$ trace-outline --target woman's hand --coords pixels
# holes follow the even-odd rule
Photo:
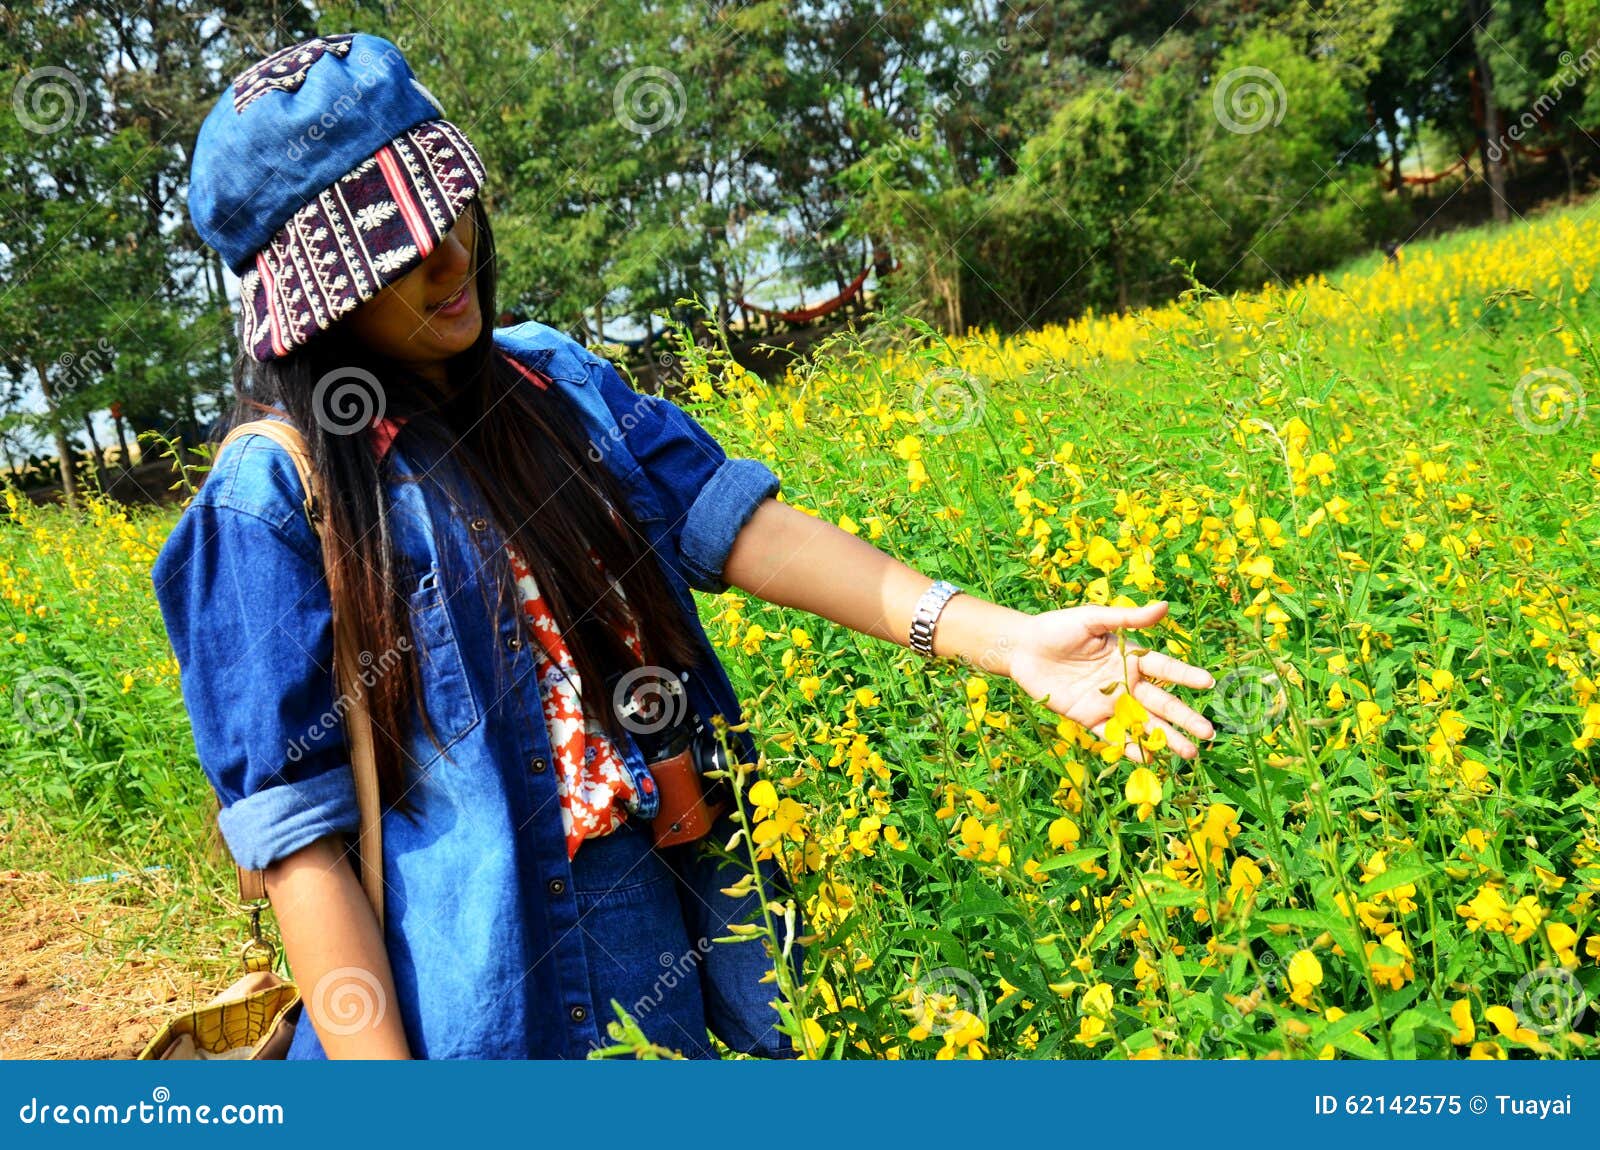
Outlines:
[[[1119,645],[1118,631],[1151,627],[1167,613],[1166,602],[1154,602],[1134,609],[1089,605],[1031,615],[1014,636],[1009,675],[1030,696],[1103,738],[1118,695],[1130,693],[1151,715],[1148,725],[1164,730],[1169,746],[1183,758],[1195,758],[1198,748],[1179,728],[1203,740],[1216,734],[1212,724],[1157,683],[1210,689],[1216,682],[1209,672],[1130,642]],[[1144,750],[1131,741],[1123,752],[1136,763],[1145,761]]]

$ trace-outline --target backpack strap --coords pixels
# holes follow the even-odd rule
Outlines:
[[[382,932],[385,918],[381,816],[371,720],[348,616],[340,608],[342,597],[335,565],[330,560],[324,539],[324,562],[332,609],[336,689],[350,704],[343,717],[360,816],[358,847],[362,885]],[[239,424],[226,435],[217,449],[217,457],[232,441],[251,433],[264,435],[285,449],[295,466],[305,493],[303,508],[313,531],[321,535],[322,507],[306,444],[298,429],[283,419],[265,418]],[[241,900],[249,902],[266,898],[264,872],[237,867]]]

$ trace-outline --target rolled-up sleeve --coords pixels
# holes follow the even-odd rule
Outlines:
[[[627,449],[647,476],[665,513],[686,582],[695,589],[718,594],[730,588],[721,576],[736,537],[761,503],[780,492],[779,476],[759,459],[728,456],[718,441],[681,407],[663,397],[647,395],[630,388],[613,366],[606,363],[598,376],[602,394],[625,439]]]
[[[154,589],[180,669],[181,687],[201,767],[220,799],[219,830],[238,865],[258,870],[332,832],[355,832],[360,818],[333,679],[331,609],[322,566],[308,529],[310,547],[264,516],[234,507],[198,501],[184,511],[151,570]]]

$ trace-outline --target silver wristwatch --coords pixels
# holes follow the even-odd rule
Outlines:
[[[936,621],[948,600],[955,595],[961,593],[961,589],[948,581],[939,578],[923,594],[917,603],[910,628],[910,648],[930,659],[934,657],[932,641]]]

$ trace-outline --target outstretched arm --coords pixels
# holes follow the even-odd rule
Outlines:
[[[1215,734],[1211,723],[1158,684],[1208,688],[1215,682],[1207,671],[1134,644],[1118,644],[1117,632],[1153,626],[1166,612],[1165,602],[1126,609],[1091,605],[1033,614],[994,604],[966,590],[946,603],[934,630],[933,649],[937,657],[967,660],[980,669],[1012,678],[1032,697],[1103,737],[1117,695],[1129,691],[1151,713],[1151,723],[1164,731],[1171,749],[1189,759],[1198,752],[1188,735],[1207,740]],[[909,647],[909,629],[917,601],[933,580],[839,527],[770,498],[759,506],[733,542],[722,575],[730,585],[769,602],[806,611],[863,633]],[[1129,758],[1143,762],[1143,751],[1130,741],[1125,750]]]

